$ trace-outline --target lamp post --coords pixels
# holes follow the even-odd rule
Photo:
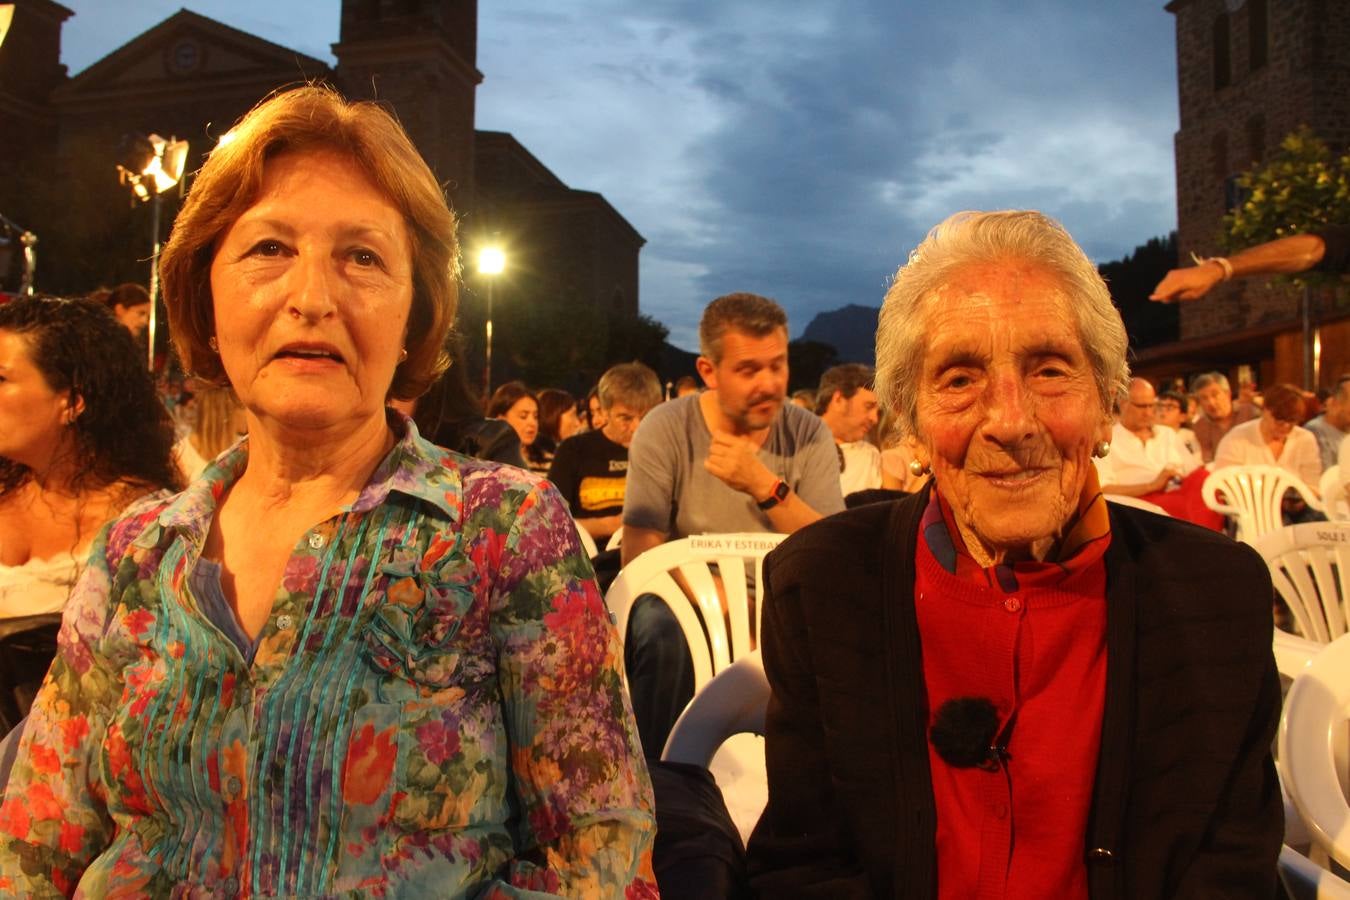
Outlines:
[[[124,139],[121,155],[123,160],[117,166],[121,182],[131,187],[133,194],[133,204],[138,200],[152,204],[152,242],[149,321],[147,326],[148,346],[148,365],[153,371],[159,294],[159,277],[158,264],[161,247],[160,235],[161,227],[162,193],[180,182],[184,170],[189,142],[172,138],[166,140],[155,133],[147,137],[136,135]]]
[[[487,246],[480,250],[478,260],[478,270],[481,275],[487,276],[487,311],[485,333],[485,365],[483,383],[484,403],[491,395],[491,370],[493,327],[492,316],[494,287],[496,278],[505,268],[505,253],[497,246]]]

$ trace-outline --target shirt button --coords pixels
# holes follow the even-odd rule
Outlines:
[[[276,623],[278,630],[285,631],[290,629],[293,624],[293,617],[287,614],[279,616]]]
[[[1001,820],[1006,818],[1008,811],[1007,805],[1003,803],[997,803],[993,805],[992,810],[995,817]]]
[[[323,547],[325,542],[323,535],[317,532],[310,532],[308,539],[308,543],[311,549],[319,549]]]
[[[230,776],[226,783],[227,792],[232,797],[238,797],[241,791],[242,785],[240,779],[236,776]]]
[[[1006,611],[1010,613],[1016,613],[1020,611],[1022,607],[1022,603],[1019,597],[1014,596],[1005,599],[1003,605]]]
[[[239,880],[236,876],[231,876],[224,881],[223,886],[226,895],[231,896],[237,896],[239,889]]]

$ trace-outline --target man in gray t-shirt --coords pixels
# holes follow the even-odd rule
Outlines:
[[[751,294],[739,293],[717,298],[705,310],[700,326],[699,372],[709,390],[662,404],[646,415],[631,444],[623,514],[622,560],[626,563],[667,540],[697,534],[753,531],[789,533],[844,508],[840,491],[838,455],[830,431],[817,416],[785,402],[788,383],[786,316],[776,302]],[[660,600],[642,598],[632,611],[625,648],[631,695],[645,752],[658,756],[670,726],[692,694],[692,669],[679,625]]]
[[[642,424],[630,448],[629,469],[623,516],[625,546],[630,546],[631,529],[659,532],[663,540],[708,533],[775,532],[781,528],[770,519],[774,509],[761,510],[753,493],[735,488],[707,468],[713,436],[701,407],[714,392],[710,391],[666,402],[652,410]],[[839,489],[839,463],[829,431],[818,417],[792,404],[783,404],[770,424],[762,444],[754,450],[753,458],[773,477],[768,482],[770,492],[780,478],[811,512],[827,514],[844,508]]]

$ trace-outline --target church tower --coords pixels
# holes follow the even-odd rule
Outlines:
[[[475,92],[483,77],[476,67],[477,0],[342,0],[340,40],[331,47],[338,61],[336,79],[348,98],[381,100],[392,109],[436,175],[445,186],[457,212],[463,212],[473,205]]]
[[[1239,201],[1235,177],[1276,150],[1282,138],[1303,124],[1336,149],[1350,147],[1350,3],[1345,0],[1172,0],[1165,6],[1176,18],[1180,127],[1175,136],[1179,256],[1185,261],[1192,252],[1205,256],[1217,254],[1223,215]],[[1182,305],[1181,332],[1182,341],[1235,333],[1266,322],[1297,319],[1297,302],[1288,288],[1270,288],[1260,279],[1223,284],[1203,301]],[[1299,367],[1276,366],[1296,373]]]

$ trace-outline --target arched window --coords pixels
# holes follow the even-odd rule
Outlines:
[[[1266,66],[1268,58],[1268,7],[1267,0],[1248,0],[1247,7],[1249,42],[1249,67],[1252,72]]]
[[[1229,17],[1227,13],[1222,13],[1215,19],[1212,30],[1213,70],[1214,87],[1216,91],[1231,84],[1231,61]]]

